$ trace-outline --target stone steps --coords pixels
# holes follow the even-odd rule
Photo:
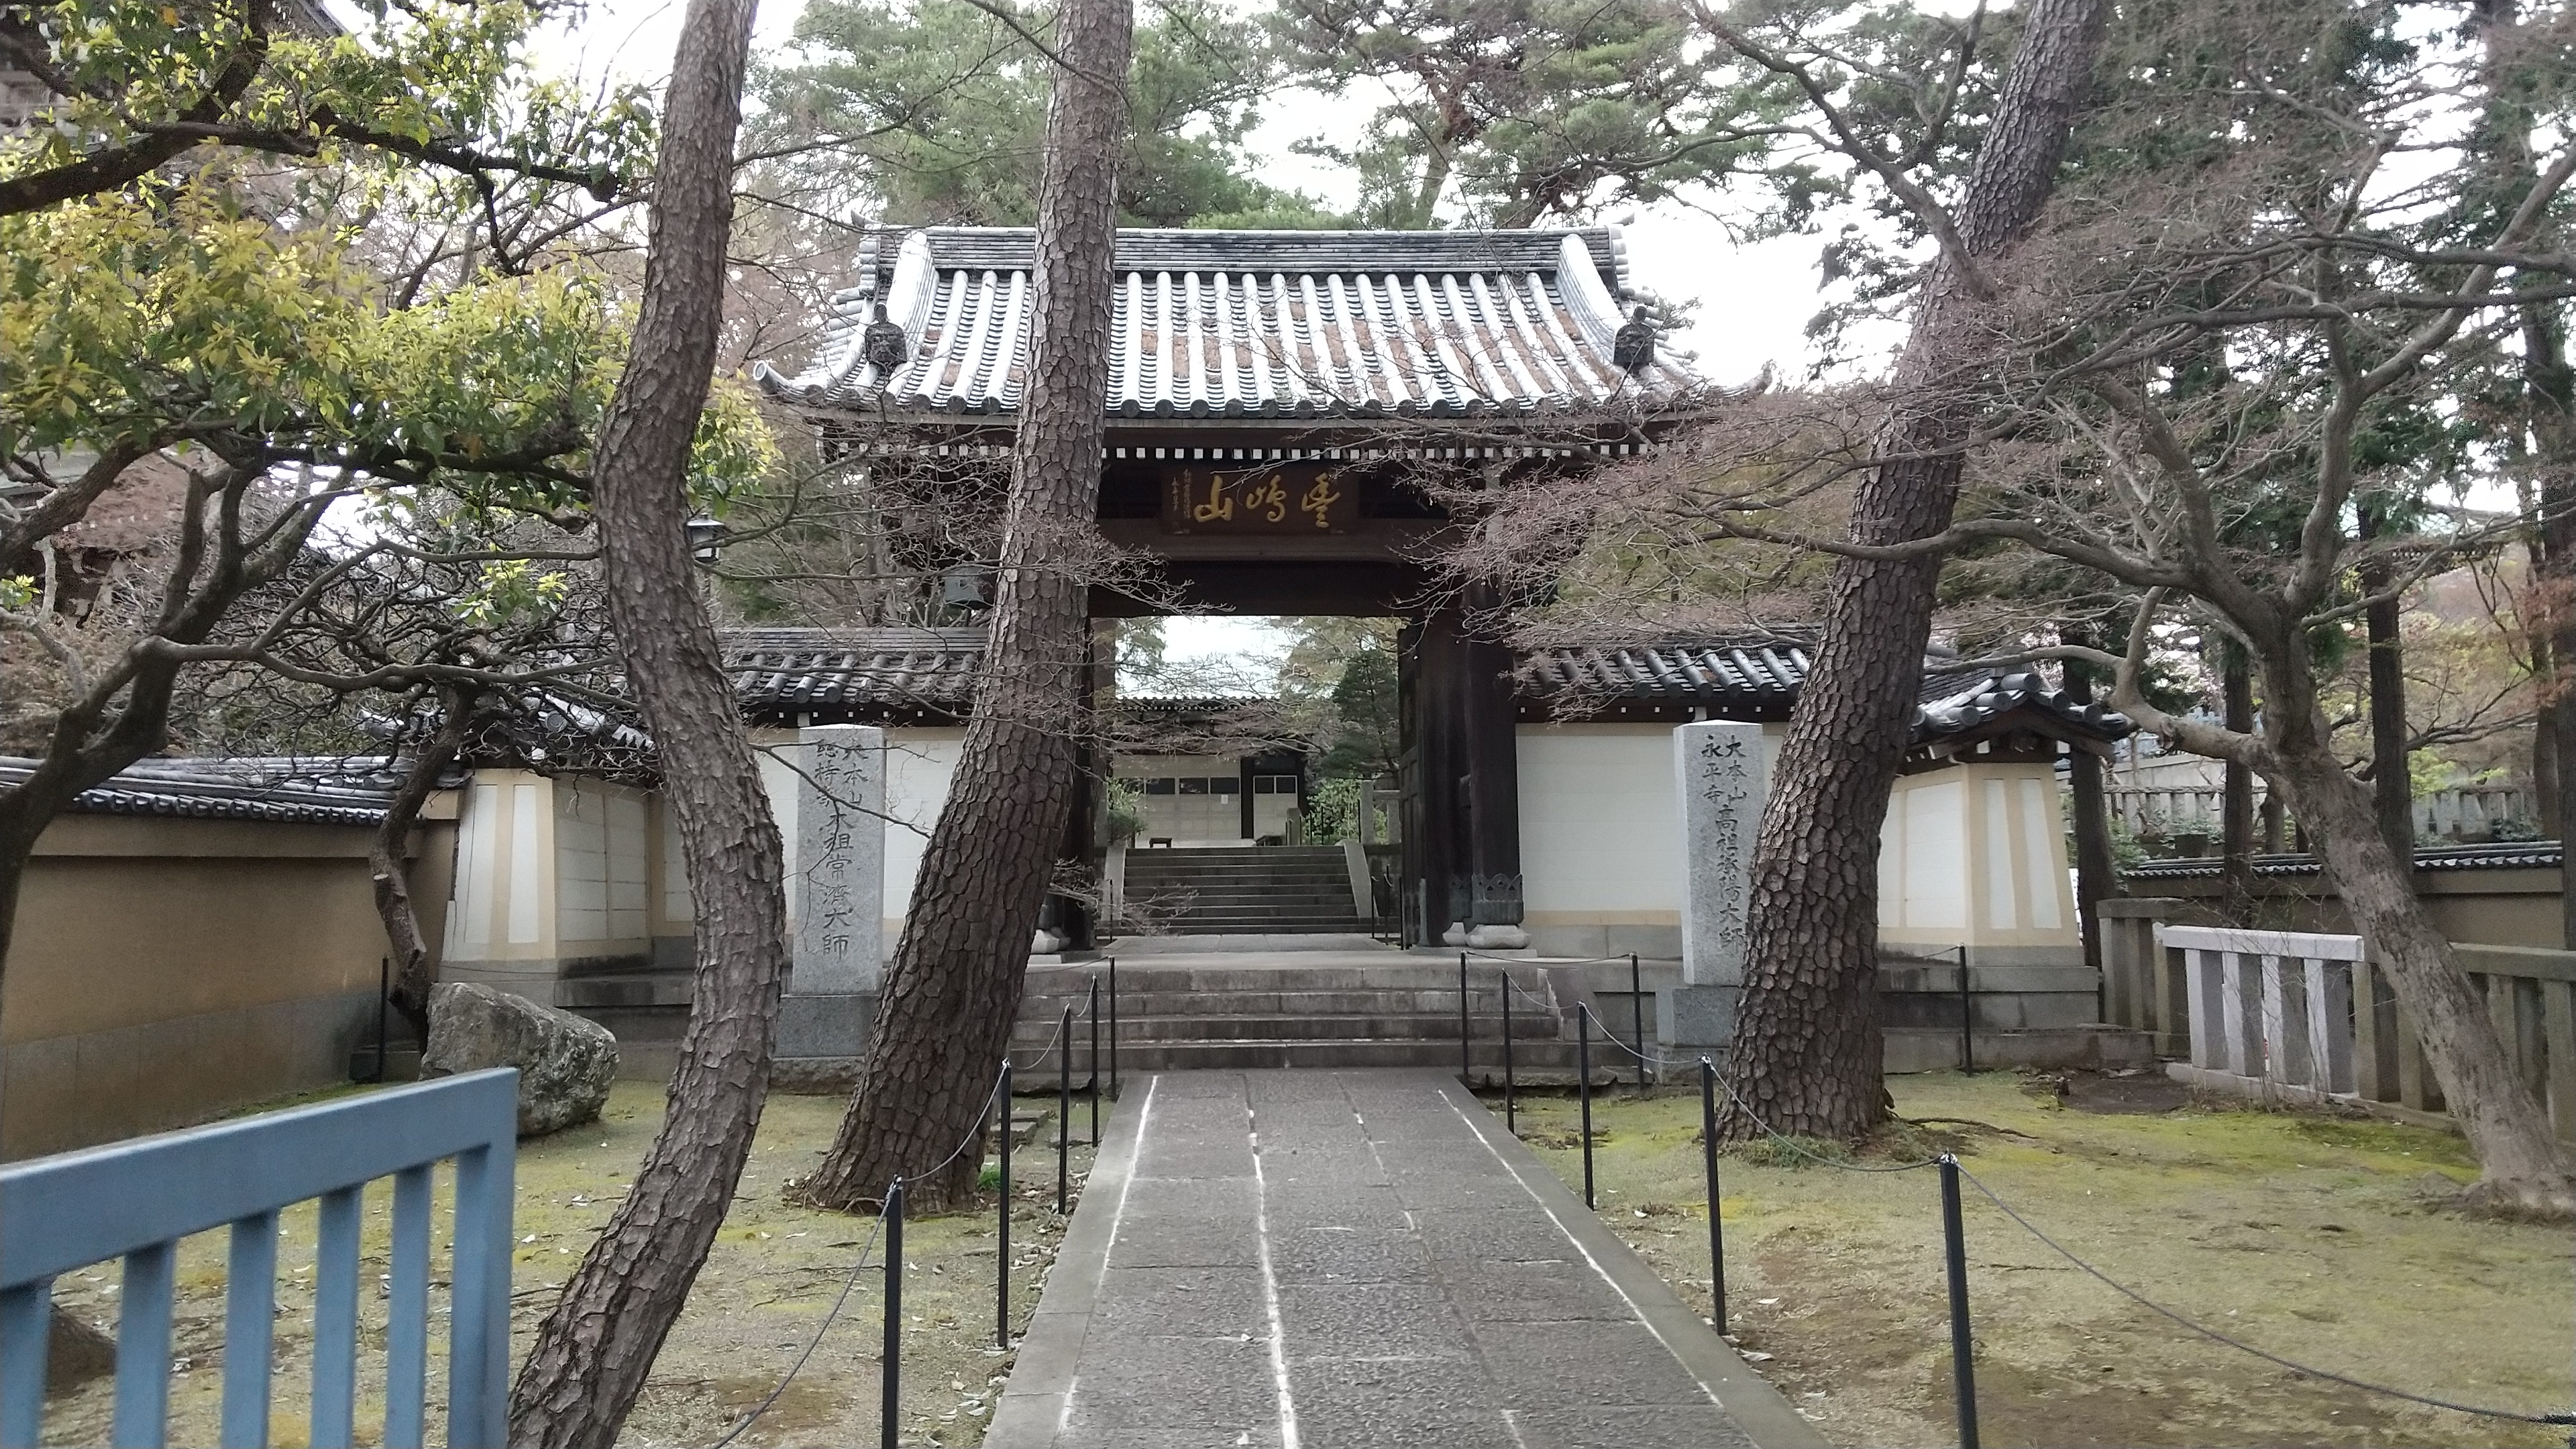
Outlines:
[[[1120,1066],[1123,1070],[1246,1069],[1283,1066],[1459,1068],[1459,991],[1453,962],[1388,954],[1390,960],[1316,965],[1194,965],[1185,958],[1133,958],[1117,968]],[[685,1025],[691,975],[684,971],[648,971],[571,978],[560,984],[568,1007],[606,1026],[619,1037],[625,1075],[667,1078]],[[1066,1007],[1075,1012],[1072,1052],[1077,1078],[1088,1071],[1090,986],[1109,984],[1106,962],[1031,968],[1011,1040],[1023,1087],[1052,1086],[1056,1053],[1047,1049]],[[1516,968],[1511,1023],[1514,1073],[1535,1085],[1571,1083],[1577,1061],[1568,1012],[1558,1010],[1550,975],[1542,968]],[[1469,1057],[1477,1081],[1501,1080],[1504,995],[1494,970],[1478,969],[1467,993]],[[1602,1081],[1625,1080],[1634,1067],[1624,1052],[1597,1040],[1593,1052],[1594,1075]],[[1604,1023],[1624,1035],[1624,1020]]]
[[[1366,933],[1373,924],[1355,908],[1344,852],[1338,847],[1253,847],[1130,850],[1125,857],[1124,894],[1164,935]]]
[[[1456,1041],[1361,1040],[1343,1039],[1210,1042],[1128,1042],[1122,1038],[1117,1060],[1122,1076],[1139,1072],[1281,1068],[1426,1068],[1457,1072],[1460,1058]],[[1570,1085],[1575,1080],[1577,1060],[1572,1043],[1514,1043],[1512,1076],[1522,1086]],[[1041,1058],[1015,1045],[1013,1055],[1015,1092],[1051,1091],[1056,1081],[1053,1052]],[[1504,1070],[1499,1041],[1470,1045],[1471,1086],[1501,1085]],[[1592,1075],[1597,1085],[1632,1081],[1634,1068],[1625,1061],[1610,1062],[1598,1048],[1593,1054]],[[1078,1090],[1090,1075],[1086,1037],[1072,1051],[1071,1077]],[[1101,1073],[1108,1071],[1105,1044]]]
[[[1454,1047],[1461,1023],[1455,1014],[1376,1015],[1348,1014],[1307,1016],[1277,1015],[1128,1016],[1122,999],[1118,1028],[1121,1042],[1218,1042],[1268,1040],[1438,1040]],[[1053,1038],[1061,1015],[1051,1018],[1023,1018],[1014,1031],[1013,1044],[1016,1049],[1034,1049]],[[1510,1026],[1515,1041],[1554,1041],[1560,1038],[1559,1021],[1553,1016],[1538,1018],[1517,1014]],[[1500,1040],[1504,1025],[1499,1017],[1471,1018],[1468,1023],[1475,1038]],[[1087,1039],[1088,1021],[1078,1013],[1073,1030]]]

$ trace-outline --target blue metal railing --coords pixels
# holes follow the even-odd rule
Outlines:
[[[319,1449],[354,1441],[362,1187],[380,1177],[394,1178],[384,1446],[419,1449],[424,1435],[433,1165],[455,1159],[448,1429],[450,1445],[497,1449],[505,1440],[517,1071],[497,1069],[0,1167],[0,1449],[34,1449],[42,1430],[47,1331],[53,1279],[74,1269],[122,1256],[112,1443],[161,1447],[167,1434],[176,1252],[181,1237],[230,1224],[220,1443],[252,1449],[269,1439],[278,1220],[282,1209],[318,1197],[310,1444]]]

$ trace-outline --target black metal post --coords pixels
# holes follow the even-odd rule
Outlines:
[[[1721,1213],[1721,1196],[1717,1150],[1716,1075],[1712,1061],[1704,1056],[1700,1060],[1703,1115],[1703,1149],[1712,1269],[1713,1306],[1712,1324],[1721,1335],[1726,1332],[1727,1315]]]
[[[1472,1070],[1470,1058],[1470,1040],[1468,956],[1463,950],[1459,957],[1459,1045],[1462,1082],[1472,1087]]]
[[[1642,1093],[1647,1085],[1647,1061],[1643,1043],[1642,995],[1639,959],[1637,953],[1631,953],[1632,1046],[1636,1057],[1638,1090]]]
[[[388,1048],[388,1012],[390,988],[390,957],[380,957],[380,980],[379,1003],[376,1039],[376,1056],[372,1080],[377,1084],[383,1084],[389,1079],[387,1058]]]
[[[999,1204],[997,1227],[998,1286],[997,1291],[997,1346],[1007,1349],[1010,1344],[1011,1215],[1013,1206],[1012,1138],[1012,1088],[1013,1068],[1007,1057],[1001,1069],[997,1111]]]
[[[1962,1011],[1961,1043],[1962,1049],[1961,1072],[1968,1073],[1974,1072],[1973,1047],[1973,1028],[1974,1012],[1969,973],[1969,949],[1963,944],[1956,948],[1959,978],[1959,994]]]
[[[1501,979],[1502,1055],[1504,1069],[1507,1130],[1516,1135],[1516,1088],[1513,1047],[1512,997],[1515,989],[1508,975],[1508,966],[1500,969]]]
[[[884,1322],[881,1374],[881,1449],[898,1449],[900,1360],[902,1316],[904,1193],[902,1180],[898,1177],[889,1189],[885,1204],[887,1245],[885,1265]]]
[[[1098,979],[1094,978],[1090,984],[1088,1013],[1089,1030],[1088,1078],[1086,1088],[1089,1113],[1089,1144],[1096,1148],[1099,1144],[1101,1074],[1100,993]]]
[[[1107,957],[1109,1028],[1109,1072],[1111,1097],[1118,1098],[1120,1091],[1119,1056],[1119,1013],[1115,956]]]
[[[1980,1449],[1973,1365],[1973,1350],[1967,1292],[1965,1252],[1958,1164],[1953,1155],[1945,1154],[1939,1160],[1939,1168],[1945,1241],[1954,1383],[1960,1449]]]
[[[1595,1206],[1594,1165],[1592,1119],[1592,1086],[1589,1065],[1589,1039],[1591,1020],[1588,1003],[1578,1003],[1578,1085],[1585,1202],[1588,1208]]]
[[[1058,1182],[1058,1210],[1061,1215],[1068,1211],[1070,1113],[1071,1103],[1070,1066],[1072,1008],[1068,1005],[1063,1010],[1060,1022],[1059,1045]]]

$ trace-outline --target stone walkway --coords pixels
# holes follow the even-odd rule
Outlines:
[[[985,1440],[986,1449],[1349,1449],[1397,1445],[1457,1449],[1822,1449],[1824,1441],[1455,1080],[1434,1071],[1178,1072],[1131,1079]]]

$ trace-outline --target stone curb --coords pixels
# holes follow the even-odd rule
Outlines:
[[[1136,1102],[1137,1112],[1113,1111],[1075,1212],[1045,1284],[1039,1304],[1022,1331],[1014,1364],[983,1442],[984,1449],[1049,1449],[1055,1440],[1101,1286],[1119,1207],[1141,1151],[1142,1126],[1149,1114],[1156,1075],[1140,1074],[1118,1103]]]

